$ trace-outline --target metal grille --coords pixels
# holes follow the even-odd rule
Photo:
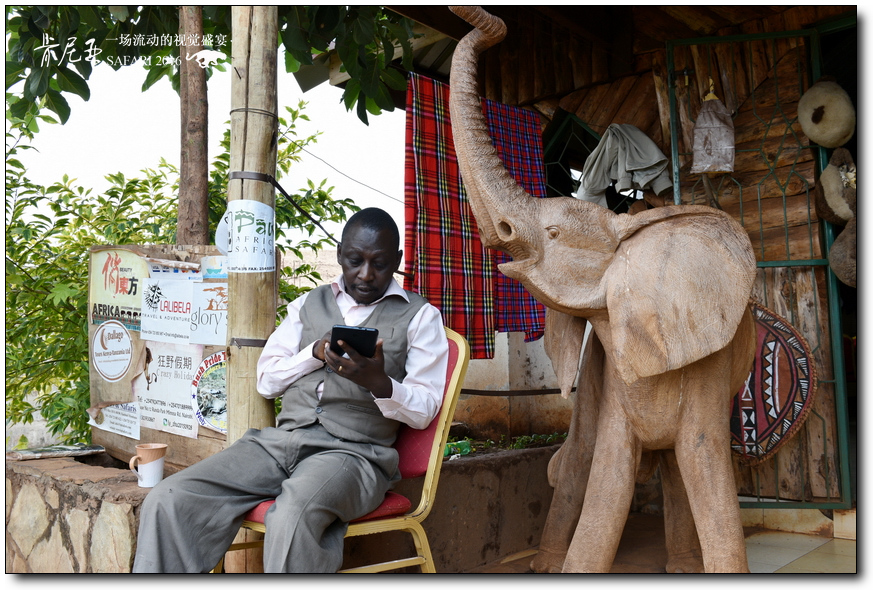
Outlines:
[[[757,255],[759,271],[753,296],[762,304],[783,316],[803,334],[812,348],[818,367],[818,390],[812,412],[800,430],[772,459],[754,467],[734,464],[742,507],[791,508],[851,508],[845,377],[837,282],[828,268],[827,253],[834,236],[833,227],[816,217],[813,199],[816,167],[822,168],[825,156],[810,146],[797,121],[797,101],[818,74],[818,32],[810,30],[776,34],[684,40],[667,44],[667,66],[673,77],[670,86],[671,139],[675,204],[711,204],[731,214],[748,231]],[[710,83],[732,114],[736,132],[735,171],[707,177],[689,174],[692,157],[689,131]]]

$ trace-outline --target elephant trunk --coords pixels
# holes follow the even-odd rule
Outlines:
[[[455,150],[472,211],[476,219],[482,243],[487,247],[505,251],[518,260],[530,257],[538,237],[532,234],[527,224],[519,224],[515,220],[537,218],[535,210],[540,203],[524,191],[504,167],[491,141],[486,121],[482,112],[477,80],[477,65],[480,54],[503,39],[507,29],[502,20],[475,6],[451,6],[450,10],[476,27],[460,41],[454,53],[450,78],[450,110]]]

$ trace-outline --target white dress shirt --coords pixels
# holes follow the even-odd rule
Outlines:
[[[441,408],[448,358],[448,347],[440,311],[427,302],[413,318],[407,329],[408,350],[406,364],[407,375],[402,382],[392,380],[392,395],[388,398],[373,398],[385,417],[399,421],[417,429],[426,428]],[[299,347],[303,327],[299,312],[308,294],[304,294],[287,306],[287,316],[268,339],[257,364],[257,391],[267,399],[277,398],[297,379],[325,365],[311,353],[315,341]],[[341,275],[330,284],[346,325],[358,326],[368,318],[379,301],[390,295],[399,295],[408,300],[406,293],[393,278],[383,298],[369,305],[359,304],[345,292],[343,279]],[[323,382],[317,389],[320,398],[323,387]]]

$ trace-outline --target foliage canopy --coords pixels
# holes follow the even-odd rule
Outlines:
[[[88,82],[95,62],[107,63],[114,69],[139,62],[147,72],[142,88],[146,90],[162,78],[168,77],[174,89],[179,90],[179,62],[190,57],[182,54],[177,6],[56,6],[6,6],[6,61],[7,116],[29,121],[31,133],[36,130],[38,115],[45,109],[56,114],[61,123],[66,123],[72,113],[64,94],[73,93],[87,101],[90,97]],[[278,6],[279,42],[285,50],[285,68],[291,74],[304,65],[313,65],[313,57],[335,48],[345,70],[351,78],[344,91],[343,101],[348,111],[354,107],[359,118],[368,124],[368,115],[395,109],[388,89],[403,90],[406,84],[404,75],[391,67],[397,45],[401,48],[403,68],[412,70],[412,21],[379,6]],[[203,36],[210,42],[209,49],[224,54],[224,59],[207,67],[207,74],[231,61],[231,6],[203,6]]]

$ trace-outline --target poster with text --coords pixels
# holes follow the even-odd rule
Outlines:
[[[175,261],[168,261],[151,258],[147,260],[149,267],[149,277],[155,279],[201,280],[202,276],[199,264]]]
[[[191,404],[199,423],[204,426],[223,433],[227,432],[227,383],[226,379],[227,359],[226,351],[222,350],[205,358],[198,368],[191,383]]]
[[[139,403],[141,426],[176,434],[191,438],[197,438],[198,423],[190,402],[190,386],[196,370],[200,365],[203,353],[203,347],[199,345],[175,344],[160,342],[147,342],[148,361],[144,373],[134,383],[134,392]]]
[[[193,282],[192,287],[192,304],[190,316],[190,343],[197,344],[225,346],[226,342],[228,310],[228,286],[226,282]]]
[[[149,276],[149,268],[147,263],[139,254],[123,249],[95,249],[91,251],[89,286],[89,323],[97,325],[110,320],[118,321],[129,330],[140,331],[140,315],[142,300],[142,281]]]
[[[240,273],[272,272],[276,269],[274,241],[275,237],[275,213],[273,208],[257,201],[238,199],[229,202],[219,230],[216,236],[216,243],[226,238],[228,262],[227,271]],[[226,237],[219,235],[225,233]]]
[[[139,404],[135,403],[125,403],[110,406],[103,408],[96,418],[90,418],[88,423],[93,427],[102,430],[127,437],[136,440],[140,440],[140,423]]]
[[[128,325],[116,320],[108,320],[96,325],[92,323],[89,327],[89,346],[90,405],[88,412],[93,418],[97,418],[101,410],[111,405],[135,401],[132,386],[133,382],[142,372],[145,359],[145,343],[139,337],[139,332],[128,329]]]
[[[145,340],[172,343],[189,343],[191,331],[190,320],[194,288],[191,281],[167,279],[154,279],[148,278],[143,281],[141,338]]]

